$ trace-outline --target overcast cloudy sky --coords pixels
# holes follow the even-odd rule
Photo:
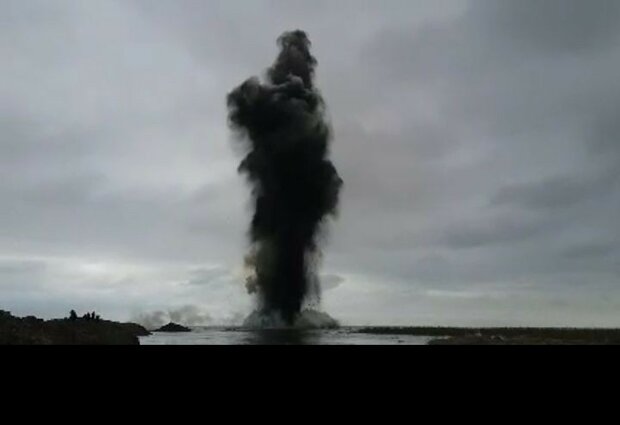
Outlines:
[[[242,155],[235,151],[226,122],[225,96],[235,85],[269,67],[277,54],[276,37],[286,30],[300,28],[308,31],[319,65],[317,78],[329,108],[334,128],[333,158],[345,183],[339,217],[331,226],[324,261],[324,309],[346,324],[547,325],[620,326],[620,77],[620,0],[312,0],[0,0],[0,307],[20,315],[65,316],[70,308],[99,311],[105,318],[128,319],[151,312],[176,310],[215,323],[238,320],[253,306],[243,287],[242,264],[249,213],[249,191],[235,169]]]

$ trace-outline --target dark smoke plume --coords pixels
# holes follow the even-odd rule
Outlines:
[[[287,324],[292,324],[301,310],[306,297],[310,292],[318,290],[317,264],[320,254],[317,238],[326,217],[335,214],[342,181],[333,164],[327,159],[330,129],[324,117],[325,104],[313,81],[317,62],[310,52],[310,41],[304,31],[285,32],[278,40],[281,51],[273,66],[267,70],[265,84],[255,77],[249,79],[228,95],[229,124],[249,146],[249,152],[239,166],[239,171],[246,175],[251,184],[255,210],[250,229],[251,251],[246,260],[246,265],[252,269],[253,275],[248,282],[248,291],[258,293],[260,301],[260,313],[267,315],[277,313]]]

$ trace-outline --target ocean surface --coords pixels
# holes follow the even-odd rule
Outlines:
[[[152,335],[140,338],[140,345],[426,345],[433,337],[422,336],[390,335],[359,333],[359,328],[349,327],[327,330],[254,330],[239,328],[193,327],[192,332],[178,333],[152,333]]]

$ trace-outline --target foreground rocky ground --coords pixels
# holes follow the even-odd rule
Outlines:
[[[437,337],[430,341],[429,345],[620,345],[620,329],[583,329],[561,328],[452,328],[430,327],[387,327],[383,328],[363,328],[357,332],[372,334],[429,336]]]
[[[9,313],[0,310],[0,345],[139,345],[139,336],[145,336],[150,334],[144,327],[131,323],[121,323],[104,320],[88,320],[81,317],[74,320],[66,319],[45,320],[30,316],[23,318],[14,317]]]

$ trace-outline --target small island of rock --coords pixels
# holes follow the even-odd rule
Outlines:
[[[175,323],[170,323],[158,329],[154,330],[154,332],[168,332],[172,333],[185,332],[191,332],[191,329]]]

